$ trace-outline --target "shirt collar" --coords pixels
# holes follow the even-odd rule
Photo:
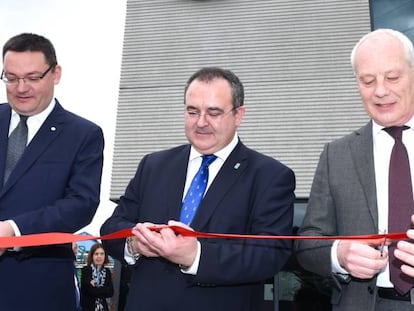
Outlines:
[[[236,132],[232,140],[227,146],[220,150],[214,153],[217,157],[225,161],[230,154],[236,146],[239,140],[237,132]],[[202,156],[204,154],[199,153],[192,145],[191,147],[189,161],[191,161],[197,158]]]
[[[376,134],[381,134],[386,132],[382,130],[386,127],[380,125],[373,120],[372,119],[373,129],[373,133]],[[411,128],[409,129],[414,131],[414,117],[404,124],[410,127]]]
[[[52,99],[51,103],[41,112],[35,115],[29,116],[27,123],[28,121],[32,122],[36,120],[37,121],[41,121],[43,124],[43,122],[48,116],[54,108],[56,104],[56,103],[55,99]],[[19,116],[17,112],[12,109],[12,113],[11,117],[12,119],[14,118],[19,119]]]

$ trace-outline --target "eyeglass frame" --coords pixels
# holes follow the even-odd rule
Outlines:
[[[28,83],[31,84],[36,83],[40,81],[52,70],[57,66],[57,63],[52,63],[46,71],[44,72],[39,76],[35,76],[29,77],[30,76],[22,77],[16,77],[12,79],[11,80],[7,78],[6,73],[3,68],[0,78],[6,85],[18,85],[20,80],[22,80],[24,84]]]
[[[232,112],[236,111],[241,106],[235,107],[234,107],[230,110],[225,112],[220,108],[208,108],[206,112],[202,113],[202,112],[195,108],[190,106],[190,107],[186,106],[186,108],[184,112],[187,117],[199,120],[201,116],[204,115],[206,119],[213,120],[217,120],[222,118],[229,113]]]

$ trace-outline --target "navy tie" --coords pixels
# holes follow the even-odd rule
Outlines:
[[[411,216],[414,212],[414,208],[410,167],[407,150],[402,141],[402,131],[409,128],[408,126],[402,127],[392,127],[383,129],[394,138],[395,142],[391,154],[389,170],[389,196],[388,229],[390,233],[404,232],[411,227]],[[400,269],[402,262],[393,256],[394,251],[396,247],[396,241],[389,246],[389,257],[390,279],[394,286],[395,290],[402,294],[406,293],[414,286],[414,279],[402,273]]]
[[[217,158],[214,154],[212,155],[203,155],[202,163],[198,171],[194,177],[191,183],[183,202],[181,210],[180,221],[188,225],[190,224],[193,219],[199,205],[204,195],[207,186],[208,178],[208,166]]]
[[[4,178],[4,184],[6,182],[13,169],[17,163],[24,151],[26,147],[28,134],[27,120],[28,116],[20,115],[20,121],[17,126],[10,135],[8,139],[7,157]]]

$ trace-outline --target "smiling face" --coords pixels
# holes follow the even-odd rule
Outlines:
[[[233,110],[233,101],[231,88],[229,82],[221,78],[216,78],[211,81],[204,81],[194,80],[189,86],[185,95],[186,114],[185,115],[185,130],[187,138],[196,150],[203,154],[212,154],[220,150],[229,144],[233,138],[237,129],[241,122],[245,111],[244,105]]]
[[[37,114],[45,110],[52,100],[54,91],[54,85],[58,84],[61,76],[61,68],[57,65],[54,69],[50,70],[42,79],[32,83],[26,81],[20,80],[15,84],[10,84],[6,85],[6,89],[8,101],[11,106],[17,113],[29,116]],[[46,61],[44,54],[41,52],[31,52],[29,51],[23,52],[7,51],[3,59],[5,76],[12,78],[23,78],[40,76],[51,66]]]
[[[371,37],[361,44],[357,50],[355,56],[355,68],[358,85],[364,107],[371,118],[379,124],[385,127],[404,125],[414,114],[414,68],[411,67],[406,57],[402,43],[398,39],[386,34],[382,34],[381,36]]]
[[[92,261],[95,266],[102,266],[104,264],[105,260],[105,252],[103,248],[97,248],[93,254],[93,256]]]

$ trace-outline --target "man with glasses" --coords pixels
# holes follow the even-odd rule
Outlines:
[[[293,212],[295,180],[293,171],[278,161],[246,147],[240,140],[236,132],[245,113],[243,85],[231,71],[218,68],[203,68],[192,75],[188,81],[185,89],[184,110],[185,131],[189,144],[147,155],[141,161],[134,178],[130,182],[114,213],[102,226],[101,233],[105,234],[128,228],[132,229],[133,236],[125,240],[103,241],[111,255],[132,265],[132,273],[126,311],[138,310],[225,311],[231,310],[244,311],[261,310],[265,280],[273,277],[282,267],[290,254],[291,242],[245,239],[207,239],[183,236],[166,227],[153,232],[149,227],[161,224],[175,225],[204,232],[262,235],[291,235]],[[200,191],[203,186],[207,190]]]
[[[1,78],[5,84],[8,102],[0,106],[0,237],[52,232],[75,232],[90,222],[99,203],[100,183],[103,160],[103,134],[101,128],[85,119],[66,111],[54,97],[54,86],[60,82],[61,68],[57,62],[54,47],[48,39],[35,34],[24,33],[11,38],[3,46],[3,68]],[[0,310],[64,311],[73,311],[76,307],[76,294],[73,276],[73,264],[74,256],[70,244],[46,246],[0,249]]]

